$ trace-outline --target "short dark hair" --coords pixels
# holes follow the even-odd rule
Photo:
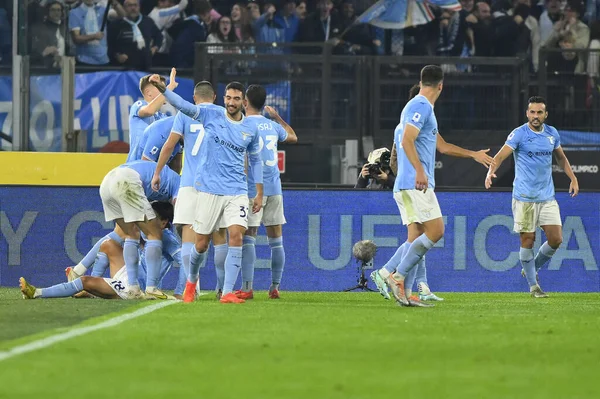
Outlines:
[[[212,7],[212,6],[209,0],[194,0],[193,5],[194,14],[199,16],[207,14],[211,11]]]
[[[533,96],[529,98],[528,103],[529,104],[542,104],[546,105],[546,101],[543,97],[539,96]]]
[[[437,85],[442,82],[444,77],[443,72],[440,66],[434,65],[426,65],[421,71],[420,79],[421,79],[421,85],[433,87]]]
[[[246,93],[246,97],[251,106],[256,109],[259,110],[263,108],[265,104],[267,95],[265,88],[259,85],[253,84],[247,87]]]
[[[194,90],[194,95],[197,97],[204,99],[211,99],[211,101],[214,97],[215,93],[214,89],[212,85],[209,81],[200,81],[195,85]]]
[[[231,89],[232,90],[236,90],[241,92],[243,97],[245,97],[245,88],[243,84],[239,82],[235,81],[231,81],[233,82],[228,83],[225,89],[225,93],[226,92]]]
[[[408,100],[410,100],[416,96],[419,93],[420,89],[420,84],[418,83],[414,85],[409,89],[409,93]]]
[[[152,75],[151,74],[143,76],[140,80],[139,85],[140,92],[143,94],[144,91],[147,86],[152,84],[149,79]],[[162,76],[160,76],[160,78],[161,82],[166,83],[166,79]]]
[[[169,202],[161,201],[152,201],[151,205],[154,211],[159,219],[168,221],[168,226],[170,226],[173,221],[174,213],[174,209],[173,205]]]

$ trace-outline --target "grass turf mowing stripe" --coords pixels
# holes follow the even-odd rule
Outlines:
[[[98,330],[115,326],[127,321],[147,314],[173,304],[178,303],[178,301],[165,301],[144,307],[133,312],[118,316],[94,325],[76,328],[72,329],[68,331],[44,338],[19,346],[10,349],[0,353],[0,361],[6,360],[15,356],[41,349],[48,347],[54,344]]]

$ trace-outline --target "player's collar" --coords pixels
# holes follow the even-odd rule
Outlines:
[[[243,122],[244,118],[243,112],[241,115],[242,115],[242,119],[241,117],[240,121],[236,121],[231,119],[228,114],[226,108],[224,108],[224,113],[227,120],[228,121],[235,124],[241,124]]]
[[[533,132],[533,133],[538,135],[544,133],[546,125],[544,124],[546,123],[542,123],[542,128],[539,132],[534,130],[530,127],[529,123],[526,123],[526,125],[529,131]]]

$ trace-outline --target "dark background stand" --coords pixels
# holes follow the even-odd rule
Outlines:
[[[360,289],[364,291],[369,291],[373,292],[378,291],[368,287],[368,280],[365,275],[365,271],[368,266],[372,266],[373,262],[372,261],[368,262],[361,262],[358,267],[359,275],[356,286],[342,290],[346,292],[355,290]]]

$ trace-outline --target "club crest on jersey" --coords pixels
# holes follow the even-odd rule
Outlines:
[[[546,138],[550,139],[549,140],[551,145],[554,145],[555,141],[554,137],[550,136]]]
[[[243,140],[245,140],[250,137],[251,137],[251,134],[243,132],[241,132],[242,136],[243,136]]]

